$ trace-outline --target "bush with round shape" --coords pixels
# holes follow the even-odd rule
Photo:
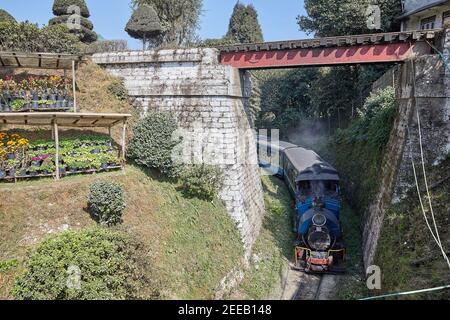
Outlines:
[[[179,166],[172,158],[172,153],[174,149],[181,141],[173,138],[175,133],[178,128],[176,121],[170,113],[151,111],[146,116],[137,123],[133,130],[133,137],[128,148],[128,158],[133,160],[138,164],[149,168],[158,170],[163,174],[169,177],[176,177],[179,173]]]
[[[217,195],[223,185],[224,179],[223,172],[220,168],[216,166],[207,165],[201,164],[203,165],[194,165],[190,167],[187,167],[181,177],[182,185],[183,192],[188,196],[208,200],[213,200]]]
[[[2,9],[0,9],[0,22],[11,22],[15,23],[17,22],[15,18],[10,14],[6,11]]]
[[[69,15],[61,15],[63,16],[58,16],[53,18],[50,20],[49,21],[49,25],[67,24],[68,20],[72,17]],[[82,17],[80,17],[80,22],[81,26],[85,27],[86,29],[93,30],[94,27],[92,23],[89,19]]]
[[[126,26],[125,31],[132,37],[136,39],[141,39],[143,42],[144,50],[146,45],[147,40],[154,38],[161,34],[162,28],[160,20],[157,13],[153,7],[149,5],[144,4],[139,6],[133,13],[131,17]]]
[[[99,181],[93,183],[90,187],[90,191],[88,197],[88,202],[89,210],[93,217],[99,224],[109,226],[120,224],[122,221],[123,212],[126,207],[124,190],[120,184],[103,181]]]
[[[114,300],[137,299],[158,299],[160,284],[153,279],[154,270],[147,261],[144,245],[125,232],[96,227],[80,231],[69,231],[58,235],[54,235],[44,240],[33,249],[28,252],[24,267],[24,272],[17,277],[11,293],[15,298],[21,300]]]
[[[90,13],[85,1],[83,0],[55,0],[53,6],[53,14],[56,16],[60,16],[64,15],[71,14],[68,10],[70,6],[78,6],[80,9],[80,15],[83,17],[88,18],[90,17]]]
[[[53,13],[57,16],[49,21],[49,25],[66,25],[67,28],[67,23],[71,17],[75,17],[80,19],[80,24],[79,28],[70,28],[68,32],[75,34],[82,42],[87,44],[95,42],[98,38],[98,36],[93,30],[93,26],[92,22],[87,19],[90,15],[89,11],[84,0],[55,0],[53,7]],[[77,6],[80,10],[79,12],[72,10],[71,6]]]

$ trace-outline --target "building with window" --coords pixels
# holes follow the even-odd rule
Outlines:
[[[445,24],[450,25],[450,0],[403,0],[403,14],[398,18],[401,22],[401,30],[403,31],[436,29],[443,28]]]

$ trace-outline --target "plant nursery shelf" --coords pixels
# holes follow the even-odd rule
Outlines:
[[[101,113],[85,113],[47,112],[25,112],[23,113],[0,113],[0,124],[12,126],[51,126],[56,148],[55,163],[59,163],[60,158],[59,149],[59,127],[97,128],[108,128],[111,136],[111,128],[122,123],[121,161],[125,161],[127,121],[133,116],[130,114]],[[58,167],[55,174],[56,179],[60,179],[61,173]]]
[[[77,171],[65,171],[64,173],[60,173],[61,176],[66,176],[84,174],[91,174],[110,171],[117,170],[119,170],[123,168],[123,166],[111,166],[105,169],[93,169]],[[47,173],[49,174],[21,175],[17,175],[13,177],[9,176],[4,177],[0,179],[1,180],[13,180],[26,179],[50,177],[56,177],[56,173]]]

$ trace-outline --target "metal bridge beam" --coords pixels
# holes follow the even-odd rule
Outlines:
[[[302,48],[279,50],[236,52],[221,52],[221,63],[230,66],[241,69],[258,69],[281,68],[316,66],[330,66],[356,64],[401,62],[407,60],[413,53],[427,54],[431,52],[430,48],[424,42],[400,42],[398,43],[367,44],[339,47]]]

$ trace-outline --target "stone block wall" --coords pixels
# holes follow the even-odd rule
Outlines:
[[[92,60],[107,69],[111,73],[124,79],[124,83],[136,105],[144,114],[149,110],[170,111],[178,120],[184,140],[183,156],[192,162],[216,164],[223,168],[225,175],[225,183],[220,195],[230,215],[236,222],[241,233],[247,259],[250,255],[252,246],[259,233],[265,211],[256,148],[246,110],[250,91],[246,80],[249,75],[227,66],[220,65],[218,61],[219,53],[216,49],[182,49],[178,50],[167,50],[95,54]]]
[[[418,169],[421,163],[421,157],[419,139],[419,117],[421,128],[423,149],[425,160],[427,166],[436,165],[447,156],[450,150],[450,73],[443,60],[439,55],[426,55],[406,62],[392,74],[392,69],[385,79],[393,77],[399,103],[399,113],[394,126],[383,162],[381,186],[370,208],[364,228],[363,239],[364,262],[366,266],[372,265],[375,254],[386,211],[389,205],[400,201],[411,188],[415,188],[411,157],[413,158]],[[450,54],[450,34],[447,30],[447,43],[443,46],[448,49],[444,53]],[[422,170],[418,170],[420,181],[423,181]]]

